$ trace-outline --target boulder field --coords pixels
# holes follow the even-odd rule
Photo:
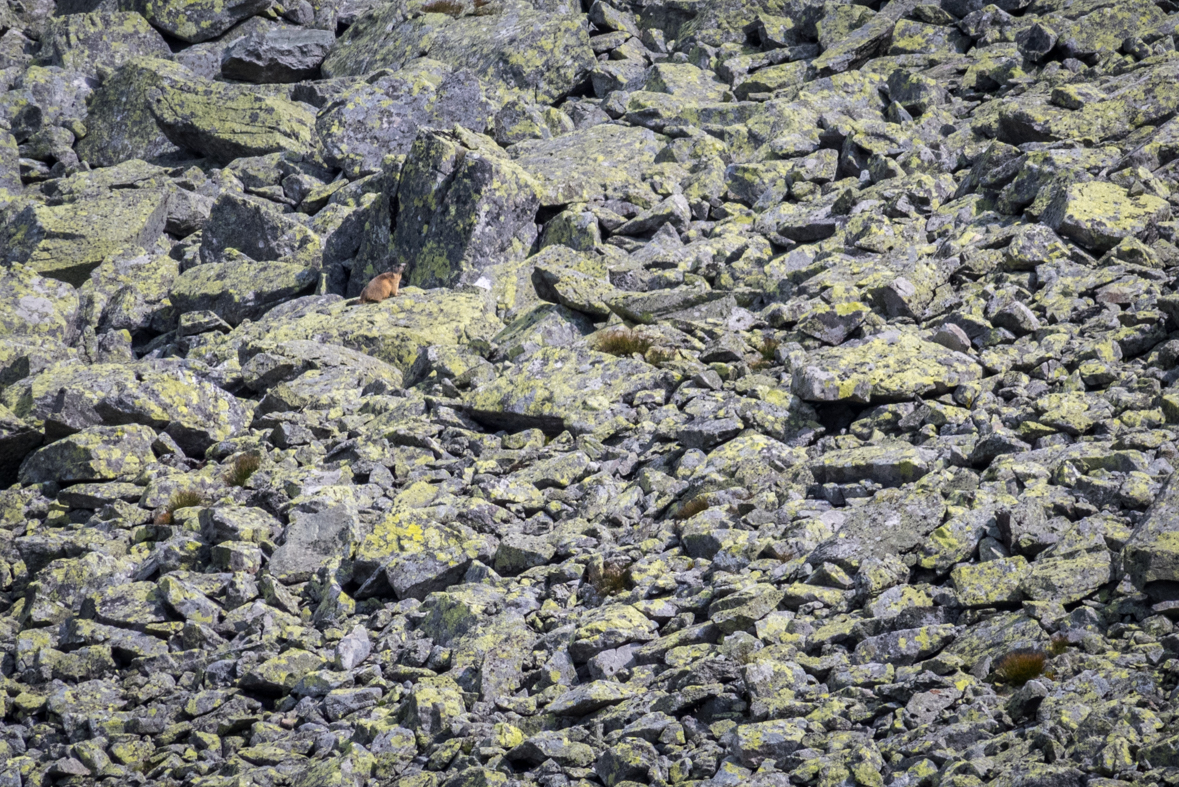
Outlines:
[[[1175,0],[366,0],[7,0],[0,4],[0,787],[1176,787],[1179,774],[1179,7]],[[374,276],[402,271],[399,293],[374,304],[356,298]]]

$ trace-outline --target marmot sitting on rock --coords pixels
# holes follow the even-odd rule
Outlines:
[[[402,273],[401,271],[381,273],[370,281],[363,289],[359,297],[360,303],[378,303],[389,297],[397,296]]]

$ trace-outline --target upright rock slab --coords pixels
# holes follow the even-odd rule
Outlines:
[[[424,131],[414,143],[402,173],[398,195],[400,208],[392,242],[392,264],[409,264],[406,276],[411,284],[426,288],[475,282],[483,267],[525,259],[537,236],[536,214],[540,204],[535,183],[524,170],[505,157],[491,139],[457,130],[449,133]],[[354,269],[348,292],[358,292],[373,272]]]

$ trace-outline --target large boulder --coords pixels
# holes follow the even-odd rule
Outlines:
[[[30,202],[20,209],[10,211],[0,226],[0,246],[3,250],[5,264],[22,263],[40,275],[78,286],[103,262],[122,252],[135,248],[150,248],[164,231],[167,215],[167,198],[165,192],[153,190],[121,190],[67,204],[54,206]]]
[[[232,395],[201,379],[178,365],[166,363],[130,365],[60,363],[5,389],[0,398],[19,417],[45,431],[50,437],[71,433],[90,426],[129,424],[141,424],[168,433],[188,453],[198,457],[213,443],[229,438],[247,424],[246,410]]]
[[[1171,217],[1171,209],[1167,201],[1159,197],[1147,194],[1131,196],[1120,186],[1111,183],[1095,182],[1077,183],[1061,188],[1041,217],[1042,222],[1063,236],[1092,252],[1104,253],[1126,238],[1142,236],[1149,228]]]
[[[516,162],[540,184],[541,201],[545,207],[605,199],[619,199],[642,205],[652,205],[659,200],[643,178],[643,173],[653,165],[666,140],[650,130],[611,124],[600,124],[549,139],[520,142],[512,147],[512,154]]]
[[[584,20],[575,14],[542,12],[522,3],[495,4],[500,13],[452,16],[447,14],[411,12],[404,3],[392,2],[375,6],[347,30],[322,65],[325,76],[361,76],[384,68],[400,69],[416,58],[426,57],[473,71],[494,90],[504,94],[519,92],[536,101],[553,102],[571,92],[584,78],[595,63]]]
[[[246,319],[257,319],[277,305],[313,291],[319,279],[319,271],[304,265],[277,261],[243,261],[205,264],[194,267],[183,273],[177,278],[171,293],[171,300],[176,316],[193,311],[210,311],[232,326],[236,326]]]
[[[316,126],[326,162],[343,169],[351,178],[380,171],[385,157],[407,155],[422,126],[448,128],[456,124],[480,134],[487,128],[492,108],[477,77],[465,69],[455,70],[440,62],[420,59],[403,69],[360,82],[344,91],[318,114]]]
[[[203,155],[221,164],[227,164],[236,159],[283,151],[303,153],[311,149],[315,116],[308,106],[243,87],[193,80],[175,85],[163,84],[151,106],[151,112],[167,138],[176,145]]]
[[[80,159],[98,167],[110,167],[134,159],[150,160],[177,152],[178,147],[163,134],[151,111],[155,92],[168,85],[181,84],[195,76],[182,65],[157,58],[135,58],[125,63],[106,79],[92,96],[87,119],[87,135],[77,142],[75,149]]]
[[[226,48],[222,58],[221,73],[224,78],[255,83],[286,83],[312,78],[318,73],[319,67],[335,40],[333,33],[327,30],[309,30],[287,27],[280,27],[256,31],[239,39]]]
[[[425,291],[409,288],[378,304],[357,304],[331,297],[306,298],[281,306],[254,323],[243,325],[223,337],[211,341],[201,350],[210,362],[219,363],[236,358],[240,347],[247,343],[305,340],[341,345],[367,354],[408,372],[423,348],[433,345],[468,345],[486,349],[490,339],[504,327],[481,295],[443,290]]]
[[[462,283],[475,283],[483,267],[525,259],[538,235],[536,215],[540,205],[535,184],[528,174],[504,155],[490,138],[471,134],[458,127],[452,132],[424,131],[414,143],[403,170],[398,193],[399,213],[392,240],[391,264],[408,264],[408,282],[421,287],[453,286]],[[358,293],[374,272],[354,266],[349,293]]]
[[[270,0],[119,0],[121,5],[138,12],[159,30],[173,37],[189,43],[195,43],[215,38],[228,30],[237,23],[263,11],[270,5]]]
[[[63,484],[93,481],[104,481],[135,475],[154,460],[152,444],[156,436],[153,430],[145,426],[132,424],[121,426],[97,426],[86,429],[45,446],[27,457],[21,466],[19,473],[20,483],[27,484],[52,482]]]
[[[170,58],[171,52],[164,39],[140,14],[132,13],[99,11],[87,14],[73,14],[52,18],[41,40],[38,59],[41,63],[94,73],[100,69],[112,69],[135,57]]]
[[[54,344],[68,344],[76,335],[79,301],[76,291],[66,283],[42,277],[24,265],[15,264],[0,271],[0,341],[19,338]]]
[[[860,403],[908,399],[914,396],[945,393],[964,383],[980,379],[984,369],[969,356],[923,339],[912,333],[892,330],[865,339],[811,353],[793,372],[793,393],[808,401],[821,402],[847,401]]]
[[[521,363],[469,395],[465,403],[474,418],[497,428],[505,428],[513,431],[526,428],[538,428],[555,433],[566,429],[576,433],[592,432],[601,427],[607,427],[617,419],[632,420],[636,413],[630,405],[635,395],[644,391],[669,392],[677,383],[676,375],[634,360],[620,358],[588,350],[550,347],[539,350]]]
[[[1173,474],[1149,510],[1146,518],[1136,527],[1122,552],[1123,567],[1135,585],[1156,600],[1179,601],[1179,481]]]

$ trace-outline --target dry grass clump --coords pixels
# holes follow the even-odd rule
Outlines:
[[[772,337],[765,337],[760,344],[755,346],[761,358],[753,364],[753,368],[765,368],[771,366],[774,362],[776,358],[776,352],[780,346],[780,342]]]
[[[597,351],[621,357],[628,357],[636,353],[643,355],[655,344],[652,340],[635,330],[628,328],[615,328],[599,334],[594,341],[594,347]]]
[[[629,586],[629,562],[607,558],[591,560],[587,568],[587,576],[589,584],[602,596],[612,596],[625,591]]]
[[[253,453],[248,453],[237,456],[225,474],[225,480],[228,485],[239,487],[244,487],[248,480],[261,467],[261,456]]]
[[[1009,652],[998,661],[993,668],[993,674],[996,680],[1014,686],[1019,687],[1044,674],[1048,656],[1047,652],[1034,649],[1020,649]]]
[[[204,502],[201,494],[194,490],[179,490],[173,493],[164,509],[155,516],[154,523],[158,525],[172,525],[174,513],[181,509],[199,506]]]
[[[440,13],[449,15],[456,18],[462,14],[465,9],[463,3],[452,0],[432,0],[421,7],[422,11],[429,13]]]
[[[682,521],[690,518],[710,508],[712,504],[707,495],[700,495],[682,504],[672,515],[674,519]]]
[[[1057,634],[1052,637],[1049,644],[1048,649],[1049,654],[1053,656],[1059,656],[1065,652],[1069,645],[1067,637]]]
[[[473,4],[474,8],[473,13],[474,16],[489,16],[498,13],[498,7],[490,0],[474,0]]]

